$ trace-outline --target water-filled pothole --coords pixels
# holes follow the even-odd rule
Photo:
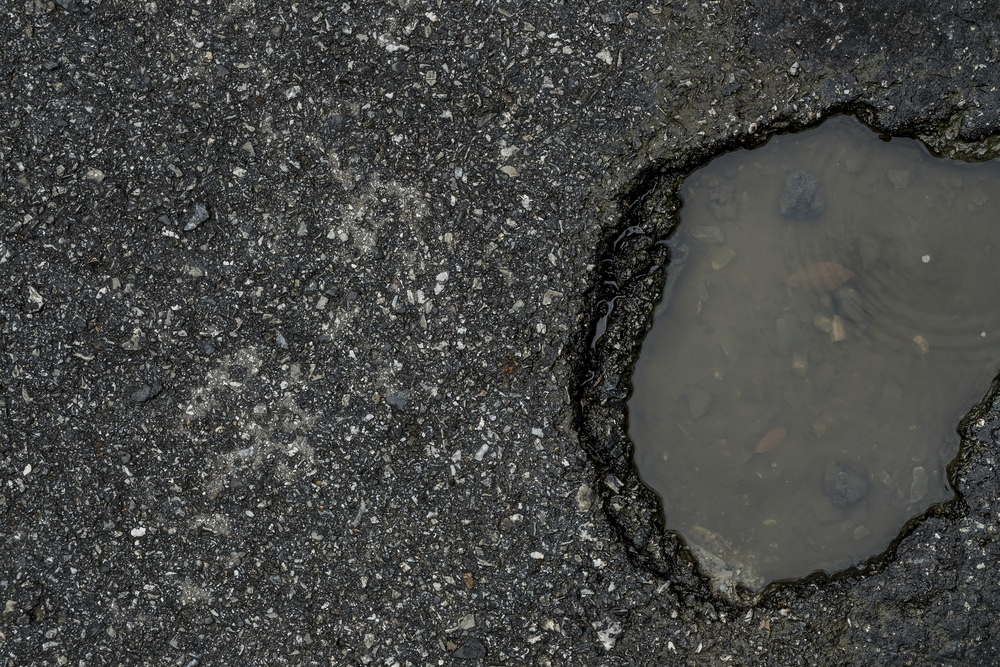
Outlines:
[[[1000,364],[1000,164],[971,165],[933,158],[915,140],[884,141],[851,118],[836,118],[809,132],[776,137],[758,150],[729,153],[691,175],[684,183],[680,229],[672,240],[672,277],[634,370],[628,428],[641,478],[662,498],[667,527],[684,536],[706,570],[724,587],[740,582],[757,591],[769,582],[842,569],[883,552],[909,519],[952,496],[944,470],[959,448],[955,426],[988,386]]]

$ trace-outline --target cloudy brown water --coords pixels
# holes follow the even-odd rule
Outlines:
[[[993,163],[973,165],[933,158],[915,140],[884,141],[853,119],[840,116],[809,132],[777,137],[755,151],[742,150],[720,157],[688,178],[683,189],[682,225],[670,243],[676,259],[668,269],[675,274],[636,364],[629,407],[629,429],[641,478],[662,497],[667,527],[680,533],[721,588],[740,582],[757,591],[771,581],[802,577],[818,570],[834,572],[883,552],[909,519],[952,496],[944,470],[958,450],[957,423],[984,394],[1000,366],[1000,167]]]

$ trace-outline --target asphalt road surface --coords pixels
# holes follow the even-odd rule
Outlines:
[[[839,578],[779,587],[759,596],[715,596],[676,538],[658,528],[656,502],[632,473],[622,417],[629,369],[664,281],[664,239],[675,220],[679,177],[718,153],[851,112],[881,132],[918,137],[944,156],[986,160],[997,153],[999,15],[988,2],[416,2],[12,0],[0,7],[0,587],[0,664],[7,665],[893,665],[991,665],[998,650],[997,444],[1000,407],[987,400],[965,423],[968,440],[951,478],[960,498],[914,525],[887,558]]]

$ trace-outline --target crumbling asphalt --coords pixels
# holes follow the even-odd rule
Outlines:
[[[0,13],[0,317],[0,512],[0,661],[7,665],[634,664],[989,665],[998,649],[997,455],[1000,415],[997,386],[963,424],[966,443],[951,475],[959,499],[910,525],[889,555],[837,577],[775,587],[760,597],[714,595],[677,539],[658,528],[656,499],[636,480],[623,427],[629,370],[669,269],[665,239],[675,226],[681,176],[715,155],[850,112],[881,132],[918,137],[940,155],[981,161],[998,151],[998,10],[985,2],[467,2],[367,2],[14,0]]]

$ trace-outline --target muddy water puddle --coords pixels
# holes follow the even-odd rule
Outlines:
[[[681,533],[719,586],[741,582],[756,591],[772,581],[839,570],[883,552],[909,519],[952,496],[944,470],[958,450],[957,423],[984,394],[1000,365],[1000,165],[971,165],[932,158],[915,140],[885,141],[853,119],[841,117],[803,134],[779,136],[760,149],[726,154],[688,178],[683,189],[682,223],[672,242],[674,274],[636,365],[629,408],[629,431],[641,477],[663,498],[667,527]]]

